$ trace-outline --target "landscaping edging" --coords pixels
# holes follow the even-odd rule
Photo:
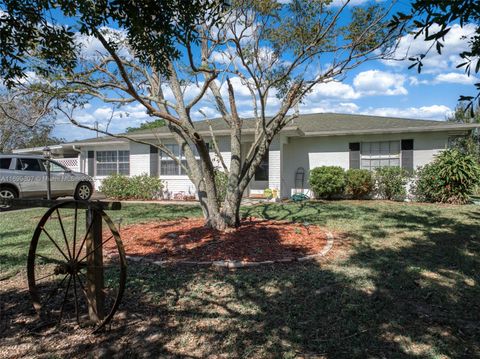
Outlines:
[[[327,243],[324,248],[320,252],[302,257],[290,258],[292,257],[277,260],[263,261],[256,262],[252,261],[234,261],[230,260],[216,261],[189,261],[185,260],[173,261],[158,261],[153,259],[137,256],[126,256],[127,260],[134,262],[138,262],[149,263],[160,266],[185,265],[210,266],[228,268],[236,268],[253,267],[263,265],[269,265],[278,263],[301,262],[311,260],[325,256],[333,247],[334,241],[334,237],[332,233],[326,230]]]

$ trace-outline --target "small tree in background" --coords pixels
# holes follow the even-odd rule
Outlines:
[[[9,96],[7,90],[0,94],[0,153],[7,152],[17,148],[40,147],[61,143],[63,139],[57,138],[52,135],[54,119],[49,108],[50,99],[39,94],[37,95]]]

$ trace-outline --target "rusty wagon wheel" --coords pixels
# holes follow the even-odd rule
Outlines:
[[[66,201],[51,207],[43,216],[37,226],[30,245],[27,270],[29,290],[34,307],[42,321],[47,325],[54,324],[71,325],[76,323],[81,326],[92,325],[96,333],[111,320],[119,306],[125,288],[127,267],[124,249],[117,229],[107,214],[101,209],[89,210],[96,215],[88,216],[86,211],[79,208],[80,201]],[[98,239],[92,240],[94,232],[103,234]],[[102,223],[107,227],[102,231]]]

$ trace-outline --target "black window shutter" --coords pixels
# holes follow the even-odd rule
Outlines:
[[[360,167],[360,143],[349,143],[349,168],[352,169],[359,169]]]
[[[150,176],[153,177],[158,177],[159,173],[159,157],[158,148],[154,146],[150,145]]]
[[[88,151],[87,154],[87,174],[90,176],[94,176],[95,162],[95,152],[93,151]]]
[[[414,146],[413,139],[407,139],[401,141],[401,167],[410,173],[413,173],[414,168],[413,159],[413,148]]]

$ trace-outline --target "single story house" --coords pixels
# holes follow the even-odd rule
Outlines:
[[[309,171],[317,166],[332,165],[340,166],[346,169],[353,168],[373,169],[386,166],[398,166],[411,171],[430,162],[438,152],[448,147],[452,139],[462,136],[479,127],[479,124],[462,124],[439,121],[393,118],[372,116],[322,113],[303,115],[289,123],[274,140],[265,159],[250,184],[246,196],[260,196],[266,188],[277,189],[283,198],[299,192],[309,193],[308,181]],[[179,165],[160,151],[156,147],[111,137],[99,137],[52,146],[53,155],[73,170],[81,171],[94,177],[98,188],[106,176],[116,173],[133,176],[143,174],[158,176],[164,181],[166,190],[170,194],[182,192],[186,194],[195,194],[195,188]],[[162,142],[181,157],[178,146],[166,126],[154,129],[140,130],[128,134],[133,138],[153,143]],[[210,120],[217,142],[228,167],[230,159],[229,129],[223,120]],[[244,120],[243,141],[246,149],[253,142],[254,121]],[[198,121],[195,128],[208,140],[210,136],[210,130],[206,121]],[[16,150],[16,153],[30,153],[41,152],[41,148]]]

